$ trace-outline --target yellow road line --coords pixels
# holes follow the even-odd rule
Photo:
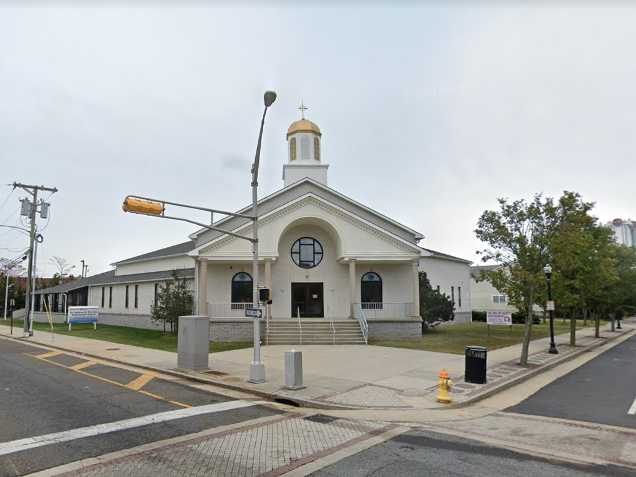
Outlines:
[[[37,355],[32,355],[35,357],[39,359],[41,359],[53,357],[63,354],[63,352],[59,351],[52,351]]]
[[[69,367],[69,369],[76,371],[81,370],[86,368],[97,364],[97,362],[93,361],[84,361],[86,362],[79,363],[75,365]]]
[[[40,356],[27,353],[27,355],[53,365],[58,366],[101,381],[120,387],[131,390],[127,385],[93,374],[81,370],[73,369],[60,363],[42,358]],[[139,392],[155,399],[170,403],[177,406],[187,408],[192,407],[190,405],[167,399],[155,394],[140,390],[135,392]]]
[[[156,377],[156,373],[145,373],[135,379],[127,384],[126,387],[133,390],[138,391],[149,382]]]

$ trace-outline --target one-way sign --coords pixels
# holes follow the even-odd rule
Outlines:
[[[245,316],[249,318],[263,319],[263,310],[260,308],[245,308]]]

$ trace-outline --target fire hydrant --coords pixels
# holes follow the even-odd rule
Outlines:
[[[437,399],[438,402],[447,404],[452,402],[452,399],[450,395],[450,390],[452,385],[452,381],[450,380],[448,372],[446,370],[442,370],[439,374],[439,391]]]

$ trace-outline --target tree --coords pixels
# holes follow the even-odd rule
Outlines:
[[[164,333],[168,326],[171,333],[175,335],[178,331],[178,320],[179,316],[192,315],[193,299],[192,294],[188,282],[185,278],[179,278],[176,270],[173,270],[171,279],[158,287],[157,299],[156,305],[151,305],[151,317],[153,321],[158,321],[163,322]]]
[[[557,219],[557,207],[551,198],[543,198],[540,194],[534,196],[533,201],[517,200],[510,203],[505,199],[498,199],[499,210],[487,210],[480,217],[475,232],[477,237],[488,246],[479,252],[484,262],[494,261],[504,266],[493,271],[485,272],[486,277],[494,287],[507,295],[511,303],[519,309],[526,311],[523,340],[520,364],[526,366],[527,362],[533,317],[533,307],[536,301],[537,291],[545,286],[543,268],[549,259],[550,243]]]
[[[454,305],[448,296],[432,288],[425,272],[419,272],[420,315],[423,320],[423,331],[431,323],[438,321],[448,321],[454,319]]]
[[[74,265],[70,265],[67,260],[58,256],[54,256],[49,259],[49,262],[53,264],[57,269],[56,275],[60,282],[63,282],[64,277],[68,275],[70,271],[74,268]]]

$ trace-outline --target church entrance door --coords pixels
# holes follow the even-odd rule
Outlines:
[[[300,317],[324,317],[323,286],[323,282],[304,282],[302,283],[291,283],[291,316],[296,317],[300,314]]]

